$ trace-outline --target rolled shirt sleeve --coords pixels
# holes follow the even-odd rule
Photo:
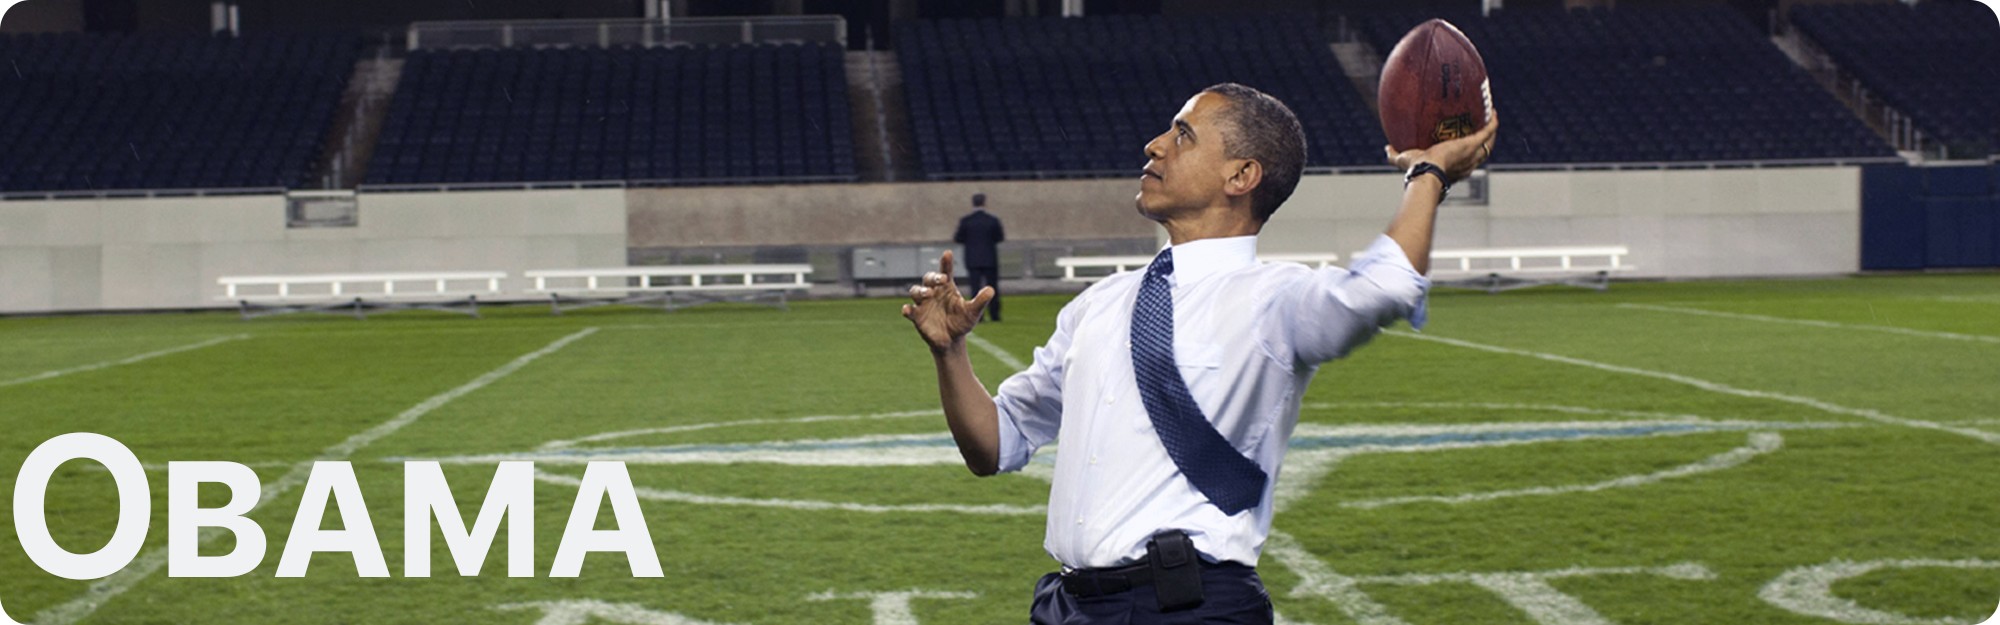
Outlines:
[[[1414,269],[1402,247],[1387,235],[1381,235],[1345,269],[1334,267],[1290,274],[1285,283],[1274,285],[1272,305],[1278,314],[1264,316],[1264,338],[1282,343],[1275,352],[1288,352],[1302,364],[1315,365],[1344,356],[1399,319],[1408,319],[1413,328],[1421,329],[1426,321],[1429,280]]]
[[[1089,296],[1087,292],[1064,307],[1058,318],[1057,328],[1046,343],[1034,351],[1034,361],[1028,368],[1014,374],[1002,383],[994,397],[997,410],[999,439],[998,468],[1002,473],[1021,470],[1040,447],[1055,439],[1059,431],[1063,406],[1062,392],[1065,357],[1070,348],[1073,333]]]

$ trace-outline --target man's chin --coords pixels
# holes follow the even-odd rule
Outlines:
[[[1150,220],[1157,222],[1164,222],[1164,216],[1162,212],[1148,208],[1147,199],[1142,191],[1139,196],[1135,198],[1135,209],[1138,214]]]

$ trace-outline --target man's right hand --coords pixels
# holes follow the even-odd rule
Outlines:
[[[954,348],[962,347],[963,338],[976,326],[983,310],[996,293],[992,287],[985,287],[970,300],[962,297],[953,280],[953,253],[947,250],[940,258],[939,271],[926,273],[921,284],[910,286],[909,293],[913,303],[902,305],[902,315],[911,321],[922,339],[928,344],[934,355],[941,355]]]

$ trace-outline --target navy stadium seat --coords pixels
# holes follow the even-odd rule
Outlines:
[[[1993,69],[2000,66],[2000,22],[1989,8],[1968,0],[1931,0],[1913,7],[1899,3],[1872,4],[1798,5],[1789,13],[1793,25],[1828,53],[1843,70],[1857,78],[1888,105],[1907,114],[1926,135],[1963,153],[2000,154],[2000,75]]]
[[[0,35],[0,53],[10,64],[0,71],[0,145],[0,191],[48,191],[246,187],[295,187],[305,185],[361,48],[358,39],[341,36],[285,36],[206,37],[177,35],[67,34]]]
[[[1381,160],[1382,131],[1311,21],[1273,17],[1194,19],[1110,16],[1106,17],[916,21],[898,25],[896,40],[918,160],[932,179],[961,175],[1020,176],[1071,173],[1135,174],[1144,163],[1143,144],[1163,131],[1183,102],[1201,89],[1220,82],[1240,82],[1279,97],[1299,115],[1308,139],[1308,166],[1377,165]]]
[[[366,181],[371,184],[580,181],[697,182],[720,179],[854,179],[855,171],[843,51],[832,45],[761,44],[702,47],[640,48],[635,47],[411,52],[387,116]]]
[[[1889,146],[1733,9],[1717,6],[1673,9],[1503,10],[1486,17],[1471,12],[1442,16],[1459,26],[1479,49],[1489,71],[1495,103],[1507,125],[1492,156],[1495,163],[1512,164],[1759,161],[1894,156]],[[1385,55],[1410,28],[1433,15],[1395,14],[1369,16],[1359,21],[1369,42]]]

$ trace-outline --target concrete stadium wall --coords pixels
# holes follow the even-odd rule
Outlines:
[[[287,229],[285,197],[273,196],[0,202],[0,312],[28,312],[228,306],[215,279],[225,275],[324,273],[386,271],[504,270],[516,275],[525,270],[625,264],[624,199],[620,190],[361,195],[357,227]]]
[[[281,196],[0,202],[0,313],[225,306],[214,280],[223,275],[382,271],[504,270],[517,275],[528,269],[626,265],[629,249],[736,246],[825,246],[925,243],[948,240],[972,193],[984,192],[1015,242],[1156,238],[1162,231],[1132,211],[1136,180],[1083,180],[362,194],[356,228],[288,229]],[[1488,206],[1445,206],[1438,223],[1438,247],[1625,244],[1639,277],[1706,277],[1840,274],[1860,270],[1860,168],[1786,168],[1770,169],[1494,173]],[[1264,232],[1263,251],[1354,253],[1383,230],[1401,197],[1397,175],[1311,175]]]
[[[1639,268],[1629,275],[1672,278],[1838,274],[1859,271],[1861,175],[1859,167],[1553,172],[1496,172],[1491,175],[1488,206],[1448,205],[1441,210],[1436,233],[1438,248],[1624,244],[1633,252],[1626,260]],[[1401,199],[1400,175],[1310,175],[1266,228],[1260,248],[1273,253],[1336,252],[1347,258],[1383,231]]]
[[[960,217],[970,210],[970,196],[983,192],[988,196],[988,210],[1002,219],[1011,241],[1142,238],[1154,236],[1155,226],[1136,216],[1133,201],[1137,188],[1137,175],[1130,179],[799,185],[767,187],[694,187],[629,189],[629,244],[634,248],[775,245],[856,245],[925,243],[950,240]]]

